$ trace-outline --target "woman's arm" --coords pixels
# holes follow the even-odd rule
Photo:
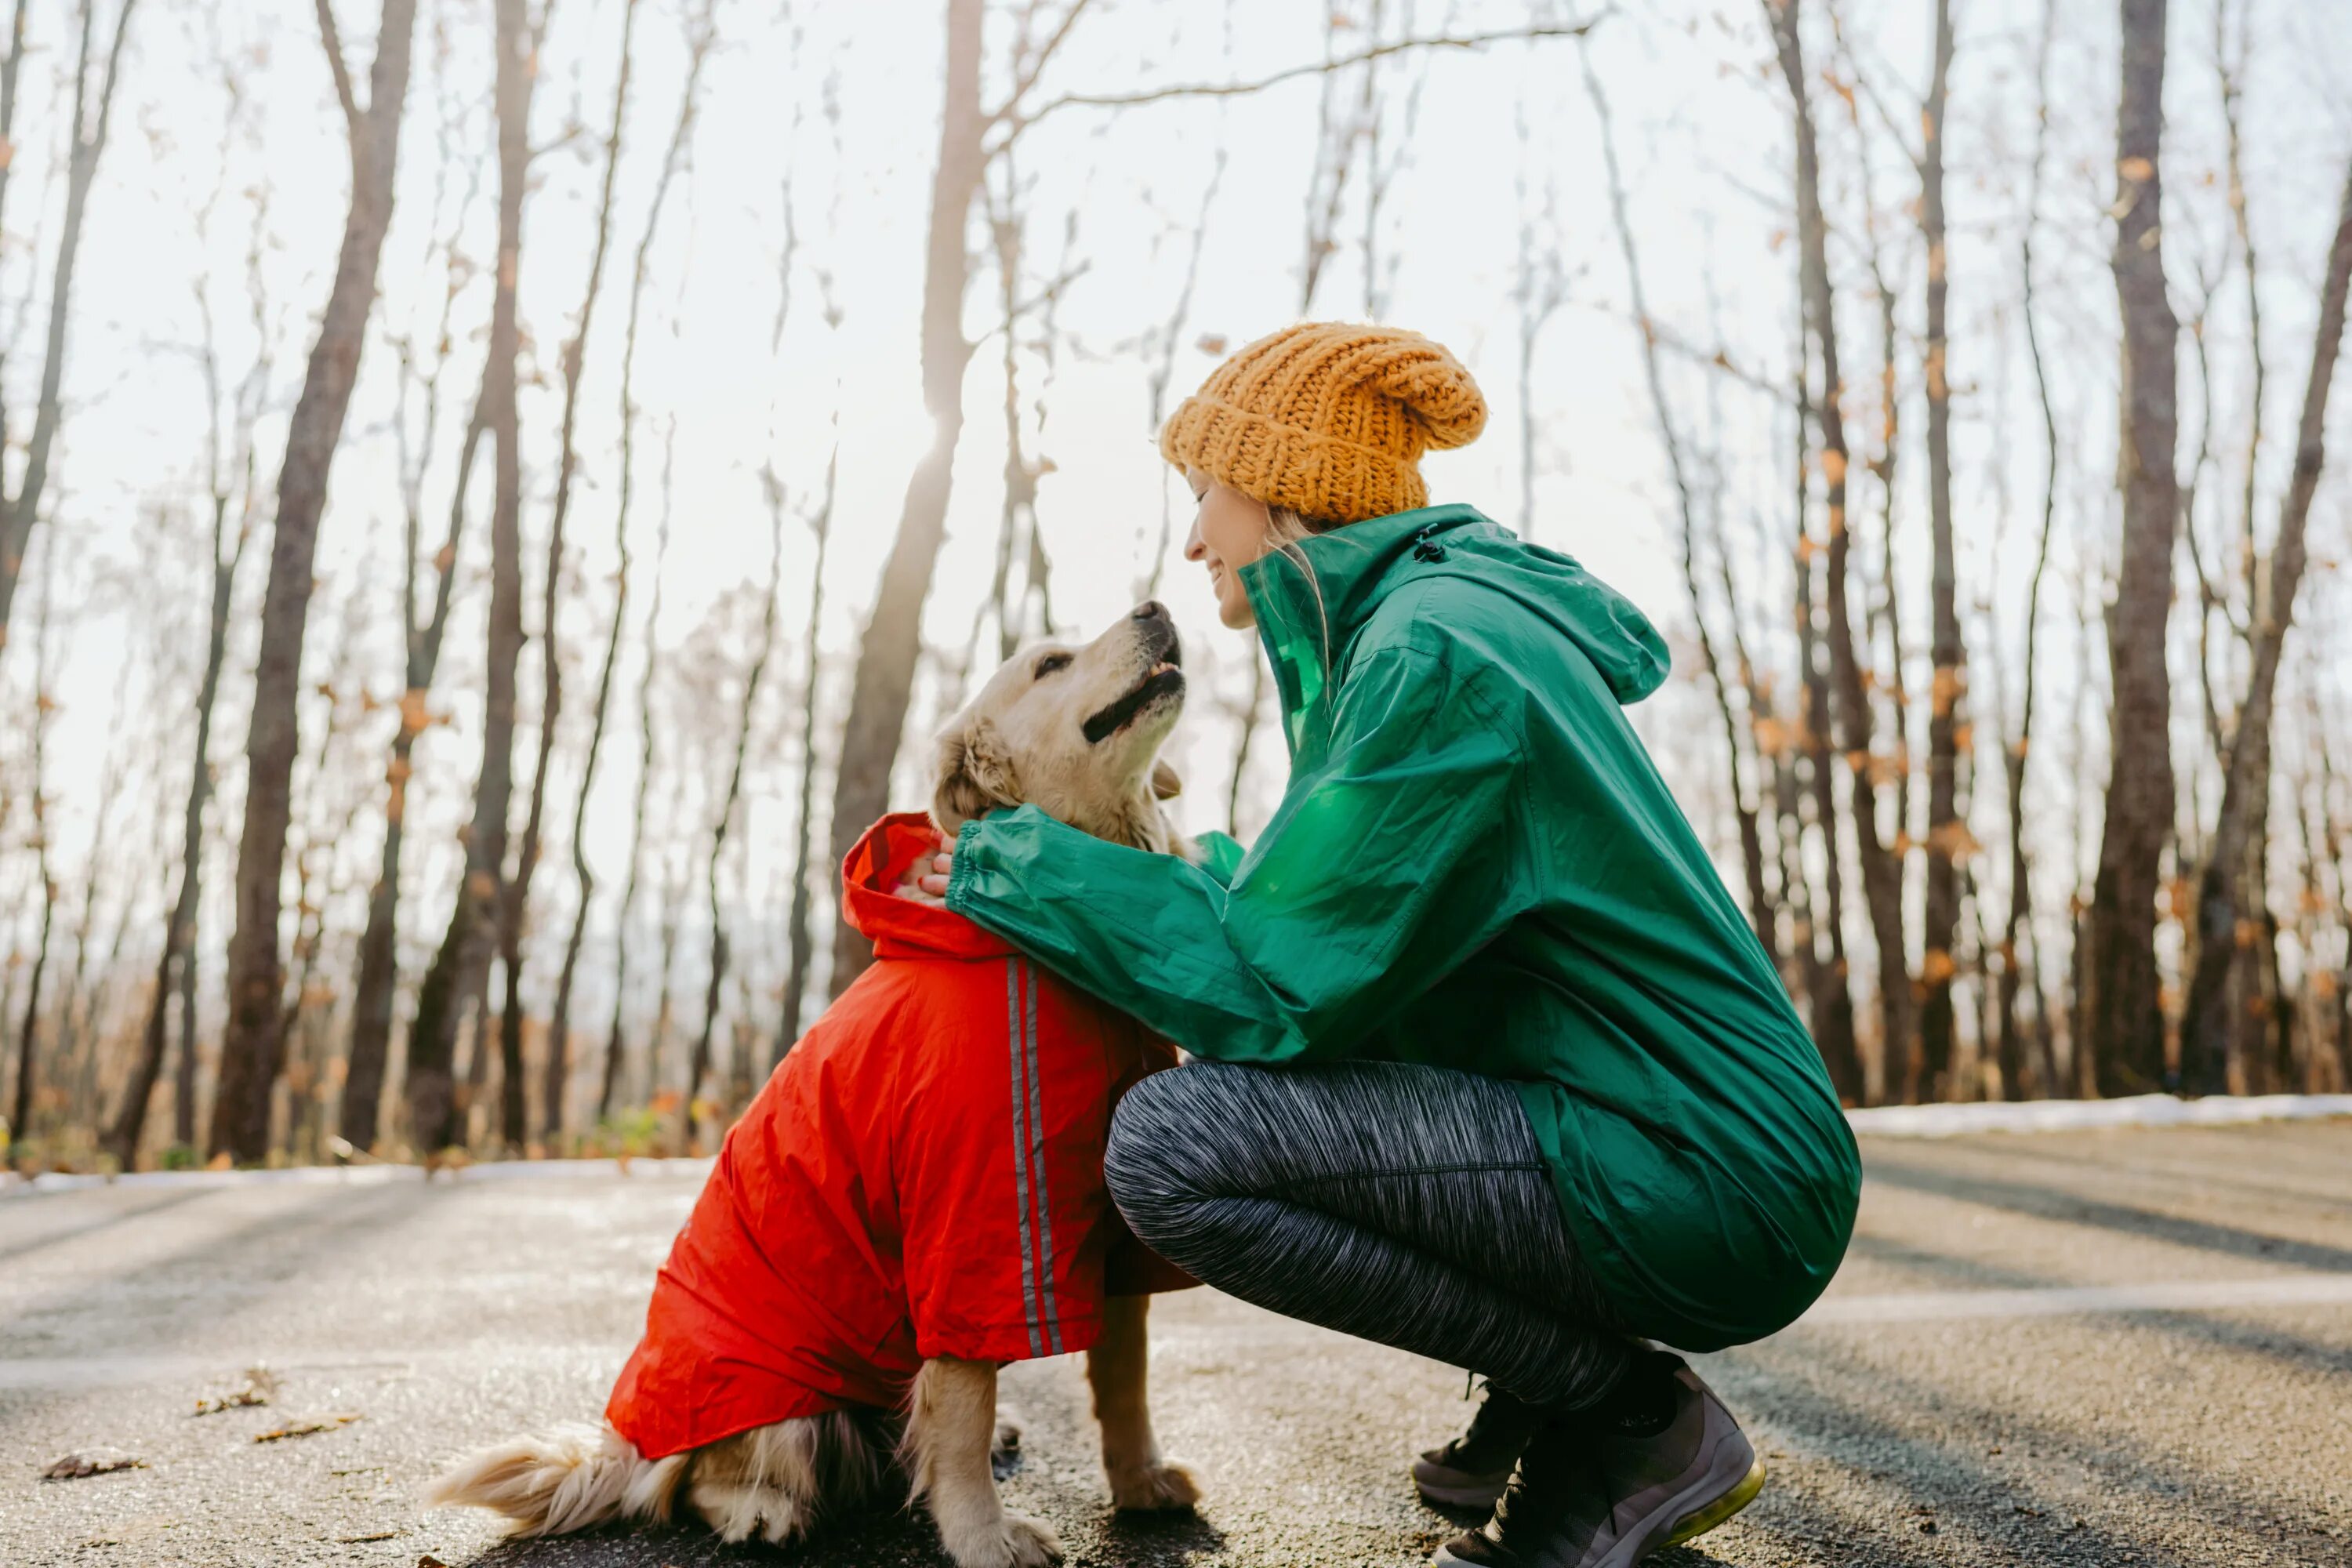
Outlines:
[[[1523,752],[1517,730],[1496,703],[1455,676],[1442,655],[1405,644],[1366,655],[1340,694],[1328,760],[1295,782],[1227,888],[1185,861],[1098,841],[1028,807],[967,825],[956,844],[948,904],[1016,942],[1062,974],[1204,1057],[1229,1061],[1280,1062],[1340,1056],[1383,1018],[1429,988],[1498,933],[1518,910],[1508,823]]]

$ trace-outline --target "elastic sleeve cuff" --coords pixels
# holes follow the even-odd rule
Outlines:
[[[966,824],[961,831],[953,854],[945,900],[950,910],[957,913],[969,915],[973,886],[982,869],[979,862],[986,825],[984,821],[974,821]]]

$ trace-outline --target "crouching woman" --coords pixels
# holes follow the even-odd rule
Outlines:
[[[952,907],[1178,1041],[1201,1061],[1141,1083],[1118,1109],[1107,1158],[1110,1191],[1138,1236],[1195,1277],[1262,1307],[1483,1373],[1487,1394],[1468,1431],[1412,1467],[1425,1498],[1496,1508],[1487,1524],[1439,1548],[1435,1563],[1619,1568],[1730,1518],[1762,1485],[1761,1463],[1725,1406],[1677,1355],[1752,1342],[1791,1322],[1826,1286],[1848,1244],[1860,1185],[1856,1149],[1820,1059],[1768,958],[1622,710],[1664,679],[1664,645],[1636,607],[1566,557],[1525,542],[1464,505],[1427,507],[1418,458],[1475,437],[1486,409],[1467,371],[1431,341],[1390,329],[1306,323],[1243,349],[1168,421],[1160,445],[1199,499],[1186,554],[1204,566],[1226,626],[1255,629],[1278,684],[1292,775],[1271,822],[1249,851],[1218,839],[1201,866],[1096,841],[1028,806],[969,825],[925,882]]]

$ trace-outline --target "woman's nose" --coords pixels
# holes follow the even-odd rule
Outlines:
[[[1205,559],[1205,549],[1197,519],[1187,533],[1182,557],[1189,561],[1201,561]]]

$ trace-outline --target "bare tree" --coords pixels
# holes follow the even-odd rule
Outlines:
[[[55,261],[40,382],[16,495],[9,497],[0,486],[0,647],[5,647],[13,596],[43,500],[63,409],[62,388],[73,284],[89,196],[107,139],[128,28],[137,0],[122,0],[92,102],[92,53],[97,32],[97,0],[80,0],[79,56],[74,73],[65,207]],[[27,47],[26,0],[17,0],[13,17],[10,52],[0,70],[0,144],[12,141],[17,98],[17,75]],[[0,161],[0,205],[7,190],[5,161]],[[5,428],[5,410],[0,408],[0,428]]]
[[[2245,847],[2262,812],[2254,792],[2267,789],[2271,721],[2284,645],[2306,560],[2305,526],[2324,461],[2326,405],[2345,325],[2347,289],[2352,289],[2352,175],[2348,175],[2323,284],[2311,370],[2301,416],[2293,477],[2272,552],[2269,595],[2255,631],[2252,668],[2225,763],[2222,800],[2198,888],[2197,956],[2181,1026],[2181,1077],[2185,1086],[2202,1093],[2224,1091],[2224,988],[2231,958],[2241,946],[2239,891],[2244,885]]]
[[[472,270],[458,242],[482,181],[482,162],[467,155],[467,180],[443,249],[446,273],[427,371],[417,373],[415,344],[400,340],[401,376],[394,423],[398,441],[404,529],[401,598],[404,675],[385,774],[384,837],[362,940],[339,1123],[342,1135],[364,1150],[378,1137],[382,1090],[388,1066],[398,973],[397,943],[400,882],[415,741],[434,721],[429,704],[446,631],[471,484],[484,429],[478,404],[469,416],[461,440],[446,528],[431,562],[434,579],[429,609],[420,610],[425,478],[436,448],[454,308]],[[437,219],[465,119],[445,109],[434,210]],[[421,389],[421,422],[412,445],[408,404],[412,385]]]
[[[286,441],[248,740],[247,801],[236,880],[237,912],[229,961],[229,1019],[224,1040],[210,1142],[239,1161],[258,1160],[268,1152],[270,1094],[281,1060],[279,898],[290,805],[290,776],[299,736],[297,699],[319,524],[331,458],[341,433],[372,310],[383,241],[391,218],[402,111],[409,74],[416,0],[383,0],[367,107],[358,105],[328,0],[318,0],[322,39],[346,122],[352,162],[351,200],[335,277]]]
[[[782,1002],[782,1016],[774,1045],[773,1060],[780,1060],[800,1037],[803,1007],[813,955],[811,880],[814,827],[814,819],[821,631],[826,561],[835,500],[839,455],[837,436],[828,460],[823,499],[809,521],[814,543],[803,681],[801,694],[799,778],[793,879],[787,934],[789,963]]]
[[[2176,473],[2178,322],[2166,289],[2160,225],[2160,151],[2168,0],[2121,0],[2122,60],[2117,129],[2117,223],[2112,261],[2123,323],[2119,473],[2123,500],[2123,558],[2107,627],[2113,689],[2109,779],[2097,872],[2084,926],[2077,989],[2078,1048],[2092,1053],[2102,1094],[2153,1090],[2165,1080],[2165,1041],[2155,942],[2156,904],[2165,845],[2175,814],[2175,778],[2169,747],[2170,685],[2165,655],[2179,508]]]
[[[626,603],[630,554],[625,528],[627,513],[625,488],[623,503],[616,509],[618,564],[614,610],[599,674],[591,730],[571,830],[572,863],[579,891],[553,998],[541,1100],[541,1137],[551,1143],[563,1131],[569,1068],[570,1004],[595,882],[586,856],[585,820],[609,710],[613,679]],[[574,458],[572,426],[588,330],[609,245],[614,190],[624,133],[638,0],[625,0],[624,21],[612,115],[605,142],[605,168],[600,194],[590,277],[573,337],[565,348],[566,399],[558,510],[563,507]],[[555,559],[551,549],[547,616],[552,626]],[[546,758],[544,740],[533,795],[543,791]],[[642,289],[632,290],[632,328]],[[548,680],[556,679],[551,664]]]
[[[652,251],[669,190],[685,158],[696,121],[702,68],[717,38],[710,4],[706,3],[688,27],[688,67],[679,103],[635,252],[621,371],[621,463],[614,532],[623,543],[623,568],[600,680],[599,720],[583,786],[583,799],[593,777],[595,750],[623,623],[628,565],[625,543],[634,484],[635,437],[638,410],[634,398],[634,369]],[[629,921],[636,900],[656,746],[652,699],[659,660],[658,630],[669,529],[675,424],[666,437],[663,485],[664,500],[653,567],[654,590],[646,623],[646,662],[637,695],[641,731],[640,763],[625,889],[616,918],[614,1010],[608,1034],[597,1110],[600,1121],[610,1114],[625,1054],[624,1015],[626,997]],[[580,920],[583,919],[588,890],[583,883]],[[575,955],[580,931],[575,928],[571,953]]]
[[[51,695],[50,624],[54,607],[55,544],[44,556],[41,610],[37,625],[33,707],[29,750],[31,846],[34,851],[36,889],[40,903],[38,935],[18,1037],[12,1108],[8,1124],[12,1142],[24,1142],[32,1131],[40,1012],[44,978],[49,956],[58,892],[50,857],[46,744],[50,715],[58,706]]]
[[[1928,731],[1927,869],[1922,930],[1920,1058],[1927,1097],[1941,1100],[1950,1093],[1954,1030],[1951,988],[1958,968],[1954,952],[1959,917],[1959,868],[1974,844],[1960,814],[1959,790],[1966,769],[1966,654],[1958,612],[1952,502],[1945,176],[1948,85],[1955,49],[1950,0],[1935,0],[1934,66],[1922,115],[1924,144],[1917,161],[1921,188],[1920,227],[1926,248],[1926,348],[1927,444],[1931,539],[1931,656],[1933,666]]]
[[[517,377],[520,342],[517,295],[521,217],[530,164],[529,120],[536,70],[534,33],[523,0],[495,0],[496,119],[499,172],[499,235],[489,342],[478,416],[496,446],[490,534],[491,575],[483,752],[463,879],[441,946],[423,984],[410,1037],[407,1089],[413,1136],[420,1148],[434,1152],[461,1137],[461,1120],[451,1069],[462,1006],[487,984],[489,954],[498,948],[512,788],[517,669],[521,649],[520,479]],[[476,1062],[489,1045],[487,1014],[477,1010]],[[520,1142],[519,1119],[509,1114],[502,1129],[511,1141]],[[507,1061],[508,1079],[520,1078],[520,1063]]]
[[[1714,695],[1726,742],[1731,802],[1738,833],[1751,926],[1777,972],[1781,963],[1773,901],[1766,882],[1759,809],[1748,794],[1741,728],[1709,623],[1700,574],[1697,505],[1681,437],[1675,426],[1617,153],[1613,117],[1585,39],[1579,47],[1584,84],[1598,118],[1612,220],[1624,262],[1636,327],[1642,337],[1645,380],[1676,500],[1681,527],[1683,574],[1703,663]]]
[[[720,868],[739,802],[754,723],[759,689],[773,647],[783,559],[783,523],[786,508],[783,488],[771,466],[761,476],[771,519],[772,569],[765,594],[754,654],[745,679],[727,786],[712,829],[707,879],[711,947],[703,1016],[687,1079],[686,1092],[690,1107],[700,1097],[705,1078],[710,1070],[712,1037],[720,1005],[720,992],[730,958],[730,939],[720,896]],[[749,1058],[740,1046],[733,1054],[728,1109],[730,1113],[750,1097]]]
[[[521,947],[530,891],[541,850],[547,784],[562,703],[562,664],[557,633],[566,526],[577,459],[575,439],[585,345],[600,290],[610,241],[637,0],[625,0],[621,51],[587,279],[572,334],[562,348],[562,363],[564,389],[556,486],[546,551],[541,637],[542,697],[539,737],[524,829],[514,876],[507,888],[501,927],[501,957],[505,971],[505,996],[501,1017],[501,1048],[509,1068],[501,1102],[507,1142],[519,1146],[526,1140],[522,1052]],[[541,1126],[560,1131],[568,1048],[562,1034],[551,1034]],[[582,862],[575,819],[574,868]],[[583,812],[587,795],[583,782],[579,808]],[[558,981],[561,992],[572,977],[566,973]]]
[[[1825,558],[1827,637],[1840,746],[1848,766],[1853,819],[1868,907],[1877,949],[1882,1063],[1908,1060],[1916,1016],[1905,938],[1901,860],[1879,835],[1868,693],[1853,631],[1848,593],[1851,539],[1847,522],[1848,450],[1840,403],[1842,390],[1832,293],[1828,268],[1826,223],[1820,193],[1820,164],[1801,35],[1801,0],[1763,0],[1785,82],[1792,99],[1795,127],[1797,215],[1804,318],[1819,363],[1822,394],[1810,402],[1820,429],[1828,527]]]
[[[196,727],[190,782],[184,812],[179,886],[166,922],[141,1046],[105,1145],[123,1171],[135,1168],[148,1107],[168,1048],[168,1017],[174,991],[181,994],[182,1034],[180,1077],[174,1101],[175,1141],[187,1145],[194,1139],[194,989],[205,808],[212,790],[211,731],[226,657],[236,577],[252,534],[256,510],[256,432],[270,376],[268,309],[262,259],[267,242],[267,189],[257,195],[245,260],[251,322],[259,349],[233,395],[225,398],[209,291],[200,279],[193,289],[204,333],[197,358],[205,395],[207,488],[212,511],[208,554],[210,579],[205,659],[194,702]],[[244,121],[247,101],[237,68],[226,63],[221,73],[229,105],[220,151],[220,178],[199,217],[198,233],[206,235],[228,175],[232,142]],[[232,539],[229,514],[234,504],[240,510]]]
[[[989,123],[981,103],[982,0],[947,0],[945,102],[932,190],[922,308],[921,359],[925,405],[932,435],[910,474],[898,526],[861,643],[836,769],[831,837],[834,862],[845,860],[857,840],[887,807],[890,777],[903,733],[921,640],[920,617],[944,532],[954,454],[962,426],[961,381],[971,347],[962,333],[961,316],[970,268],[966,232],[971,201],[982,182],[984,162],[982,140]],[[871,960],[871,945],[842,916],[836,919],[831,986],[837,996]]]
[[[2009,900],[2000,945],[2002,965],[1996,997],[1999,1060],[2004,1099],[2022,1100],[2027,1061],[2017,1007],[2026,972],[2021,946],[2032,940],[2036,961],[2032,969],[2036,1084],[2042,1095],[2056,1095],[2063,1088],[2056,1072],[2040,942],[2034,938],[2031,856],[2028,849],[2025,801],[2037,689],[2039,612],[2054,524],[2061,463],[2059,431],[2040,330],[2033,250],[2048,146],[2049,113],[2048,68],[2058,0],[2045,0],[2036,66],[2036,133],[2020,249],[2023,324],[2042,418],[2045,473],[2041,523],[2023,615],[2022,690],[2015,733],[2004,748],[2010,839]]]
[[[607,1038],[597,1111],[600,1119],[609,1116],[626,1053],[624,1027],[626,995],[629,920],[636,902],[655,766],[656,737],[653,695],[659,665],[658,627],[662,598],[663,573],[670,535],[672,487],[671,481],[675,426],[667,437],[663,485],[664,499],[653,567],[654,589],[646,621],[646,659],[639,688],[640,752],[627,876],[616,920],[614,1008]],[[667,1016],[671,936],[665,935],[662,1013]],[[658,1049],[661,1025],[657,1024],[652,1052]],[[627,467],[627,427],[625,424],[625,472]]]

